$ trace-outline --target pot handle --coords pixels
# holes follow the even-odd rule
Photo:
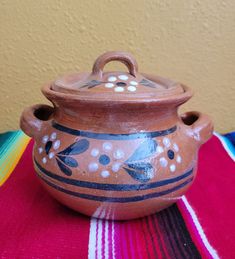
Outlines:
[[[211,119],[208,115],[195,111],[189,111],[191,112],[187,112],[181,115],[181,118],[184,124],[185,125],[191,129],[189,131],[193,138],[197,140],[201,144],[205,143],[211,137],[213,133],[213,123]]]
[[[50,106],[43,104],[38,104],[24,109],[21,116],[20,121],[20,127],[24,132],[27,135],[36,139],[39,135],[43,127],[47,121],[51,119],[52,115],[54,112],[54,108]]]
[[[102,77],[104,66],[111,61],[119,61],[123,63],[127,66],[128,69],[130,74],[135,77],[137,77],[138,71],[138,67],[137,63],[135,59],[130,53],[118,51],[111,51],[103,54],[98,57],[95,62],[92,69],[92,74],[95,75]]]

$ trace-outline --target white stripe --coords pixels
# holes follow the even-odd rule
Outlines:
[[[191,216],[197,230],[206,248],[212,257],[213,258],[215,259],[219,258],[219,257],[216,250],[211,246],[209,242],[197,217],[195,212],[189,203],[186,197],[184,196],[182,196],[182,200],[189,213]]]
[[[95,258],[96,248],[96,233],[97,219],[95,218],[91,218],[90,223],[89,241],[88,250],[88,257],[89,259],[93,259]]]
[[[215,132],[213,134],[219,139],[222,145],[228,154],[235,163],[235,156],[230,150],[228,147],[226,142],[224,141],[223,136],[222,136],[219,134]]]
[[[97,245],[96,234],[98,238],[98,228],[97,233],[96,232],[98,221],[99,220],[95,217],[99,217],[102,212],[102,206],[101,206],[96,209],[96,210],[93,214],[93,216],[90,221],[89,241],[88,248],[88,259],[95,259],[96,255]]]
[[[98,222],[98,233],[97,248],[97,258],[100,259],[102,258],[102,229],[103,225],[102,227],[103,220],[101,219],[99,219]]]
[[[105,220],[105,236],[104,243],[105,247],[104,251],[105,259],[108,259],[109,257],[109,244],[108,235],[109,221],[107,220]]]
[[[112,233],[111,231],[112,235],[112,258],[116,259],[114,258],[116,258],[115,251],[115,244],[114,241],[115,243],[114,239],[115,241],[114,236],[114,230],[115,232],[114,226],[115,222],[114,224],[114,220],[112,220]]]

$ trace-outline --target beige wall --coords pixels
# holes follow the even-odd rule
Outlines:
[[[18,119],[23,108],[32,104],[46,101],[39,91],[41,85],[64,73],[77,70],[82,71],[90,70],[92,63],[97,56],[107,50],[123,50],[132,52],[138,60],[140,70],[169,77],[185,83],[194,89],[196,95],[182,110],[199,110],[210,114],[214,119],[216,130],[220,132],[235,130],[235,0],[132,0],[134,1],[120,0],[83,1],[75,0],[42,0],[38,1],[30,0],[0,0],[0,84],[1,90],[0,131],[18,129]]]

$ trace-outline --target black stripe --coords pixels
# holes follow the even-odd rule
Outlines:
[[[173,133],[177,128],[177,126],[172,126],[174,127],[164,130],[160,131],[146,132],[137,133],[123,134],[115,134],[99,133],[84,131],[69,128],[53,121],[52,126],[58,130],[72,135],[101,140],[131,140],[135,139],[152,138],[163,136]]]
[[[192,240],[184,221],[182,216],[176,204],[174,204],[167,209],[162,211],[154,216],[158,219],[161,227],[161,232],[163,235],[164,239],[168,246],[168,250],[170,257],[182,259],[185,258],[190,258],[188,259],[194,258],[198,259],[202,257],[201,256],[195,245]]]
[[[173,221],[172,223],[171,216],[171,210],[166,210],[165,217],[165,218],[167,221],[167,225],[168,225],[172,235],[171,236],[171,242],[175,244],[180,255],[181,256],[176,258],[190,258],[188,253],[186,252],[188,251],[183,251],[182,246],[185,245],[181,242],[180,235],[180,234],[175,227],[175,225]]]
[[[192,175],[193,171],[193,169],[191,169],[185,173],[179,176],[172,178],[147,184],[107,184],[92,182],[84,181],[73,179],[67,178],[53,173],[49,171],[44,168],[34,159],[34,161],[39,170],[43,173],[49,177],[59,181],[67,184],[72,185],[79,187],[87,188],[104,190],[121,191],[122,191],[145,190],[154,188],[159,187],[177,182],[188,177],[188,176]]]
[[[194,253],[192,253],[192,252],[189,245],[188,241],[185,237],[184,232],[178,219],[179,219],[179,217],[177,213],[175,213],[175,208],[177,208],[174,204],[171,209],[170,212],[170,216],[171,220],[173,223],[176,234],[177,232],[179,243],[184,245],[183,246],[182,250],[186,253],[187,256],[184,258],[194,258]]]
[[[164,237],[165,242],[168,244],[167,249],[167,250],[170,254],[170,258],[180,258],[177,252],[178,252],[177,248],[177,246],[175,250],[174,246],[175,244],[176,243],[172,242],[171,234],[172,235],[171,231],[172,231],[169,227],[168,223],[166,219],[166,210],[164,210],[159,213],[155,215],[159,221],[162,229],[162,233]],[[167,209],[168,211],[171,207]]]
[[[186,243],[185,249],[190,250],[191,254],[190,258],[193,258],[198,259],[202,258],[200,254],[192,240],[190,235],[186,226],[183,218],[176,204],[175,203],[172,207],[174,214],[174,219],[176,219],[178,223],[178,232],[180,232],[181,236],[183,236]]]
[[[38,174],[38,176],[50,186],[60,191],[73,196],[85,199],[103,202],[121,203],[136,202],[146,200],[148,199],[160,197],[171,193],[175,191],[180,189],[188,184],[193,181],[193,176],[182,183],[174,187],[160,192],[156,192],[148,194],[138,196],[126,197],[112,197],[98,196],[87,194],[71,191],[67,189],[65,189],[53,183],[48,181],[42,177]]]

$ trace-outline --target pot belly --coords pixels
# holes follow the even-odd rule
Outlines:
[[[43,136],[41,140],[36,143],[34,149],[34,160],[35,168],[42,183],[49,192],[58,200],[69,207],[87,215],[102,218],[123,220],[140,217],[154,213],[171,205],[187,190],[194,180],[196,169],[196,151],[190,140],[181,135],[176,126],[164,130],[149,132],[143,132],[127,134],[115,134],[99,133],[70,129],[61,125],[55,124],[48,133]]]

